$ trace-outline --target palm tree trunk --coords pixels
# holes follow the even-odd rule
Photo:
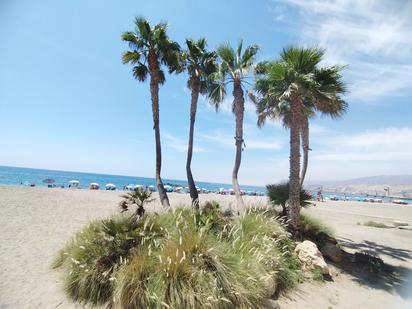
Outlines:
[[[243,128],[244,106],[244,95],[243,90],[241,87],[240,81],[236,80],[235,79],[233,92],[234,100],[234,110],[236,121],[236,134],[235,138],[236,142],[236,151],[235,162],[232,174],[232,178],[233,188],[236,198],[237,205],[237,213],[240,214],[244,212],[245,208],[244,202],[240,192],[240,188],[238,180],[238,172],[241,164],[242,148],[244,142],[243,137]]]
[[[309,122],[307,117],[303,115],[302,120],[301,137],[302,141],[303,159],[302,170],[301,172],[300,183],[301,188],[303,185],[307,170],[308,165],[309,145]]]
[[[197,107],[198,98],[200,90],[200,83],[199,78],[193,78],[192,85],[191,99],[190,118],[190,122],[189,137],[187,158],[186,167],[187,178],[189,187],[190,194],[192,201],[192,206],[197,209],[199,208],[199,199],[198,194],[193,177],[191,170],[191,165],[193,150],[193,141],[195,120]]]
[[[291,103],[291,112],[292,116],[290,128],[290,166],[289,189],[288,212],[289,229],[295,239],[299,237],[299,225],[300,203],[300,183],[299,179],[300,169],[300,137],[301,103],[298,97],[293,97]]]
[[[159,70],[157,60],[154,52],[149,52],[149,60],[150,82],[150,86],[152,106],[152,110],[154,126],[155,135],[156,153],[156,175],[155,173],[157,187],[159,195],[160,201],[163,207],[170,207],[169,200],[161,178],[161,141],[160,137],[159,116],[159,96],[158,98],[159,90],[158,72]]]

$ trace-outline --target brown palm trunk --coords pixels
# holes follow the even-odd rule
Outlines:
[[[290,130],[290,171],[289,184],[288,217],[289,230],[295,238],[299,238],[299,225],[300,203],[300,182],[299,178],[300,170],[300,139],[301,103],[299,97],[293,97],[291,103],[291,112],[292,116]]]
[[[243,128],[244,106],[244,94],[239,80],[235,80],[234,85],[233,93],[234,99],[234,110],[236,121],[236,134],[235,138],[236,150],[235,162],[232,174],[232,178],[233,188],[236,198],[237,205],[237,213],[240,214],[244,212],[245,208],[244,202],[240,192],[240,188],[238,180],[238,172],[241,164],[242,148],[244,142],[243,137]]]
[[[301,175],[300,180],[300,186],[302,187],[303,185],[307,170],[308,165],[309,147],[309,122],[307,116],[302,116],[302,120],[301,137],[302,141],[303,159]]]
[[[195,120],[197,107],[198,98],[200,90],[200,81],[198,77],[194,77],[192,81],[191,101],[190,114],[190,122],[189,137],[187,158],[186,167],[187,178],[189,187],[190,194],[192,201],[192,206],[199,209],[199,199],[198,194],[193,177],[191,170],[191,165],[193,150],[193,141]]]
[[[159,81],[158,76],[159,68],[156,55],[154,51],[149,51],[149,62],[150,82],[150,86],[152,106],[152,110],[154,126],[155,135],[156,153],[156,182],[159,195],[160,201],[163,207],[169,207],[170,205],[168,197],[163,185],[161,177],[161,141],[160,137],[159,116]]]

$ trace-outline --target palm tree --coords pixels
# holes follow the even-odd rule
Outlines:
[[[123,199],[119,204],[122,213],[128,211],[131,206],[136,205],[136,209],[133,215],[134,219],[141,218],[145,214],[145,210],[144,205],[153,201],[153,199],[151,199],[152,192],[148,190],[135,190],[121,195]]]
[[[217,71],[217,65],[216,60],[217,56],[215,52],[206,51],[206,40],[202,38],[196,41],[192,39],[186,39],[187,50],[182,55],[185,67],[189,75],[187,86],[191,91],[190,124],[188,150],[186,166],[186,170],[190,194],[192,201],[192,205],[197,208],[199,207],[198,194],[192,174],[191,169],[191,165],[193,150],[193,144],[194,128],[199,94],[206,94],[209,89],[209,84],[213,74]]]
[[[305,120],[312,111],[329,114],[333,117],[339,117],[345,112],[347,105],[341,96],[346,90],[342,80],[341,71],[343,67],[335,66],[320,68],[319,64],[323,57],[324,51],[317,48],[306,48],[290,47],[282,51],[280,60],[271,62],[265,62],[258,65],[256,71],[258,78],[255,85],[255,95],[254,100],[257,105],[258,123],[263,124],[266,119],[282,118],[285,108],[288,110],[287,114],[289,118],[287,122],[290,129],[290,163],[288,213],[289,229],[296,238],[299,234],[299,228],[298,224],[300,209],[299,195],[300,189],[300,152],[301,132],[306,129]],[[305,146],[308,151],[308,141],[304,140]]]
[[[213,82],[209,93],[209,97],[212,103],[218,109],[219,104],[223,101],[226,95],[226,86],[230,83],[234,84],[232,93],[234,98],[232,108],[236,121],[235,141],[236,149],[235,163],[232,174],[232,182],[237,201],[238,213],[244,210],[244,203],[241,194],[238,179],[238,173],[241,162],[241,157],[244,143],[243,134],[244,102],[244,89],[247,82],[248,74],[251,70],[254,64],[255,57],[259,49],[257,45],[253,45],[249,46],[243,50],[243,44],[241,40],[235,51],[229,44],[224,44],[218,47],[217,53],[221,61],[218,71]]]
[[[302,150],[303,154],[302,169],[300,179],[300,186],[302,187],[303,185],[307,170],[309,157],[309,150],[311,150],[309,144],[309,116],[304,114],[303,116],[302,114],[301,133]]]
[[[150,76],[150,89],[156,148],[156,182],[161,204],[165,207],[170,206],[168,198],[161,179],[161,146],[159,120],[159,85],[163,85],[165,81],[165,74],[162,67],[166,67],[170,74],[179,68],[179,60],[180,48],[178,44],[170,39],[167,34],[167,24],[160,23],[152,27],[146,19],[142,18],[135,18],[135,29],[133,32],[129,31],[122,34],[122,40],[128,43],[130,50],[125,52],[122,57],[123,64],[133,64],[133,75],[138,81],[143,82]]]
[[[256,105],[258,117],[258,126],[261,127],[264,125],[266,118],[270,118],[274,120],[278,117],[282,122],[283,126],[290,129],[291,121],[290,102],[283,102],[283,104],[278,104],[275,109],[271,110],[266,110],[266,105],[261,103],[262,98],[258,97],[252,92],[250,92],[249,96],[252,101]],[[313,110],[313,108],[307,100],[303,100],[303,106],[302,121],[300,129],[300,135],[301,139],[303,156],[302,169],[300,179],[300,185],[302,188],[306,174],[308,163],[308,154],[310,150],[309,143],[309,118],[314,117],[315,113]]]

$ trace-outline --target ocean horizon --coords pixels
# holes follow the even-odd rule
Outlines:
[[[74,180],[79,181],[82,188],[88,188],[90,183],[95,182],[99,184],[102,190],[106,184],[110,183],[115,184],[119,190],[129,184],[150,186],[148,185],[156,185],[155,178],[134,176],[116,175],[95,173],[53,170],[22,167],[0,166],[0,184],[9,185],[25,185],[34,184],[40,187],[47,187],[43,180],[47,178],[51,178],[55,180],[55,185],[68,187],[69,181]],[[228,189],[233,188],[231,184],[196,181],[196,186],[212,191],[218,190],[222,188]],[[170,184],[187,187],[188,183],[184,180],[162,178],[164,184]],[[265,187],[261,186],[241,185],[241,189],[247,191],[266,192]]]

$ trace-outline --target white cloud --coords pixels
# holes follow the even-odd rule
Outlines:
[[[345,73],[349,82],[350,93],[349,97],[354,100],[371,101],[386,95],[400,95],[412,86],[412,1],[376,0],[331,0],[327,1],[313,0],[279,0],[275,2],[299,10],[299,19],[292,28],[301,38],[301,42],[310,45],[318,45],[327,49],[325,63],[330,64],[340,63],[349,65]]]
[[[202,141],[210,142],[218,146],[226,148],[234,148],[235,144],[234,136],[229,134],[223,133],[219,130],[207,133],[199,133],[198,136],[199,140]],[[257,150],[276,150],[282,148],[282,144],[280,141],[266,138],[264,139],[250,138],[244,137],[245,141],[246,149]]]
[[[188,142],[187,140],[184,140],[166,132],[165,131],[162,135],[164,146],[175,150],[179,152],[187,152]],[[193,148],[193,152],[195,153],[206,152],[208,151],[204,148],[194,145]]]
[[[393,127],[367,131],[354,134],[340,134],[332,133],[327,136],[323,136],[318,140],[315,135],[312,139],[313,150],[310,155],[309,177],[313,180],[341,180],[347,178],[378,175],[381,174],[398,174],[412,173],[412,128],[397,128]]]

